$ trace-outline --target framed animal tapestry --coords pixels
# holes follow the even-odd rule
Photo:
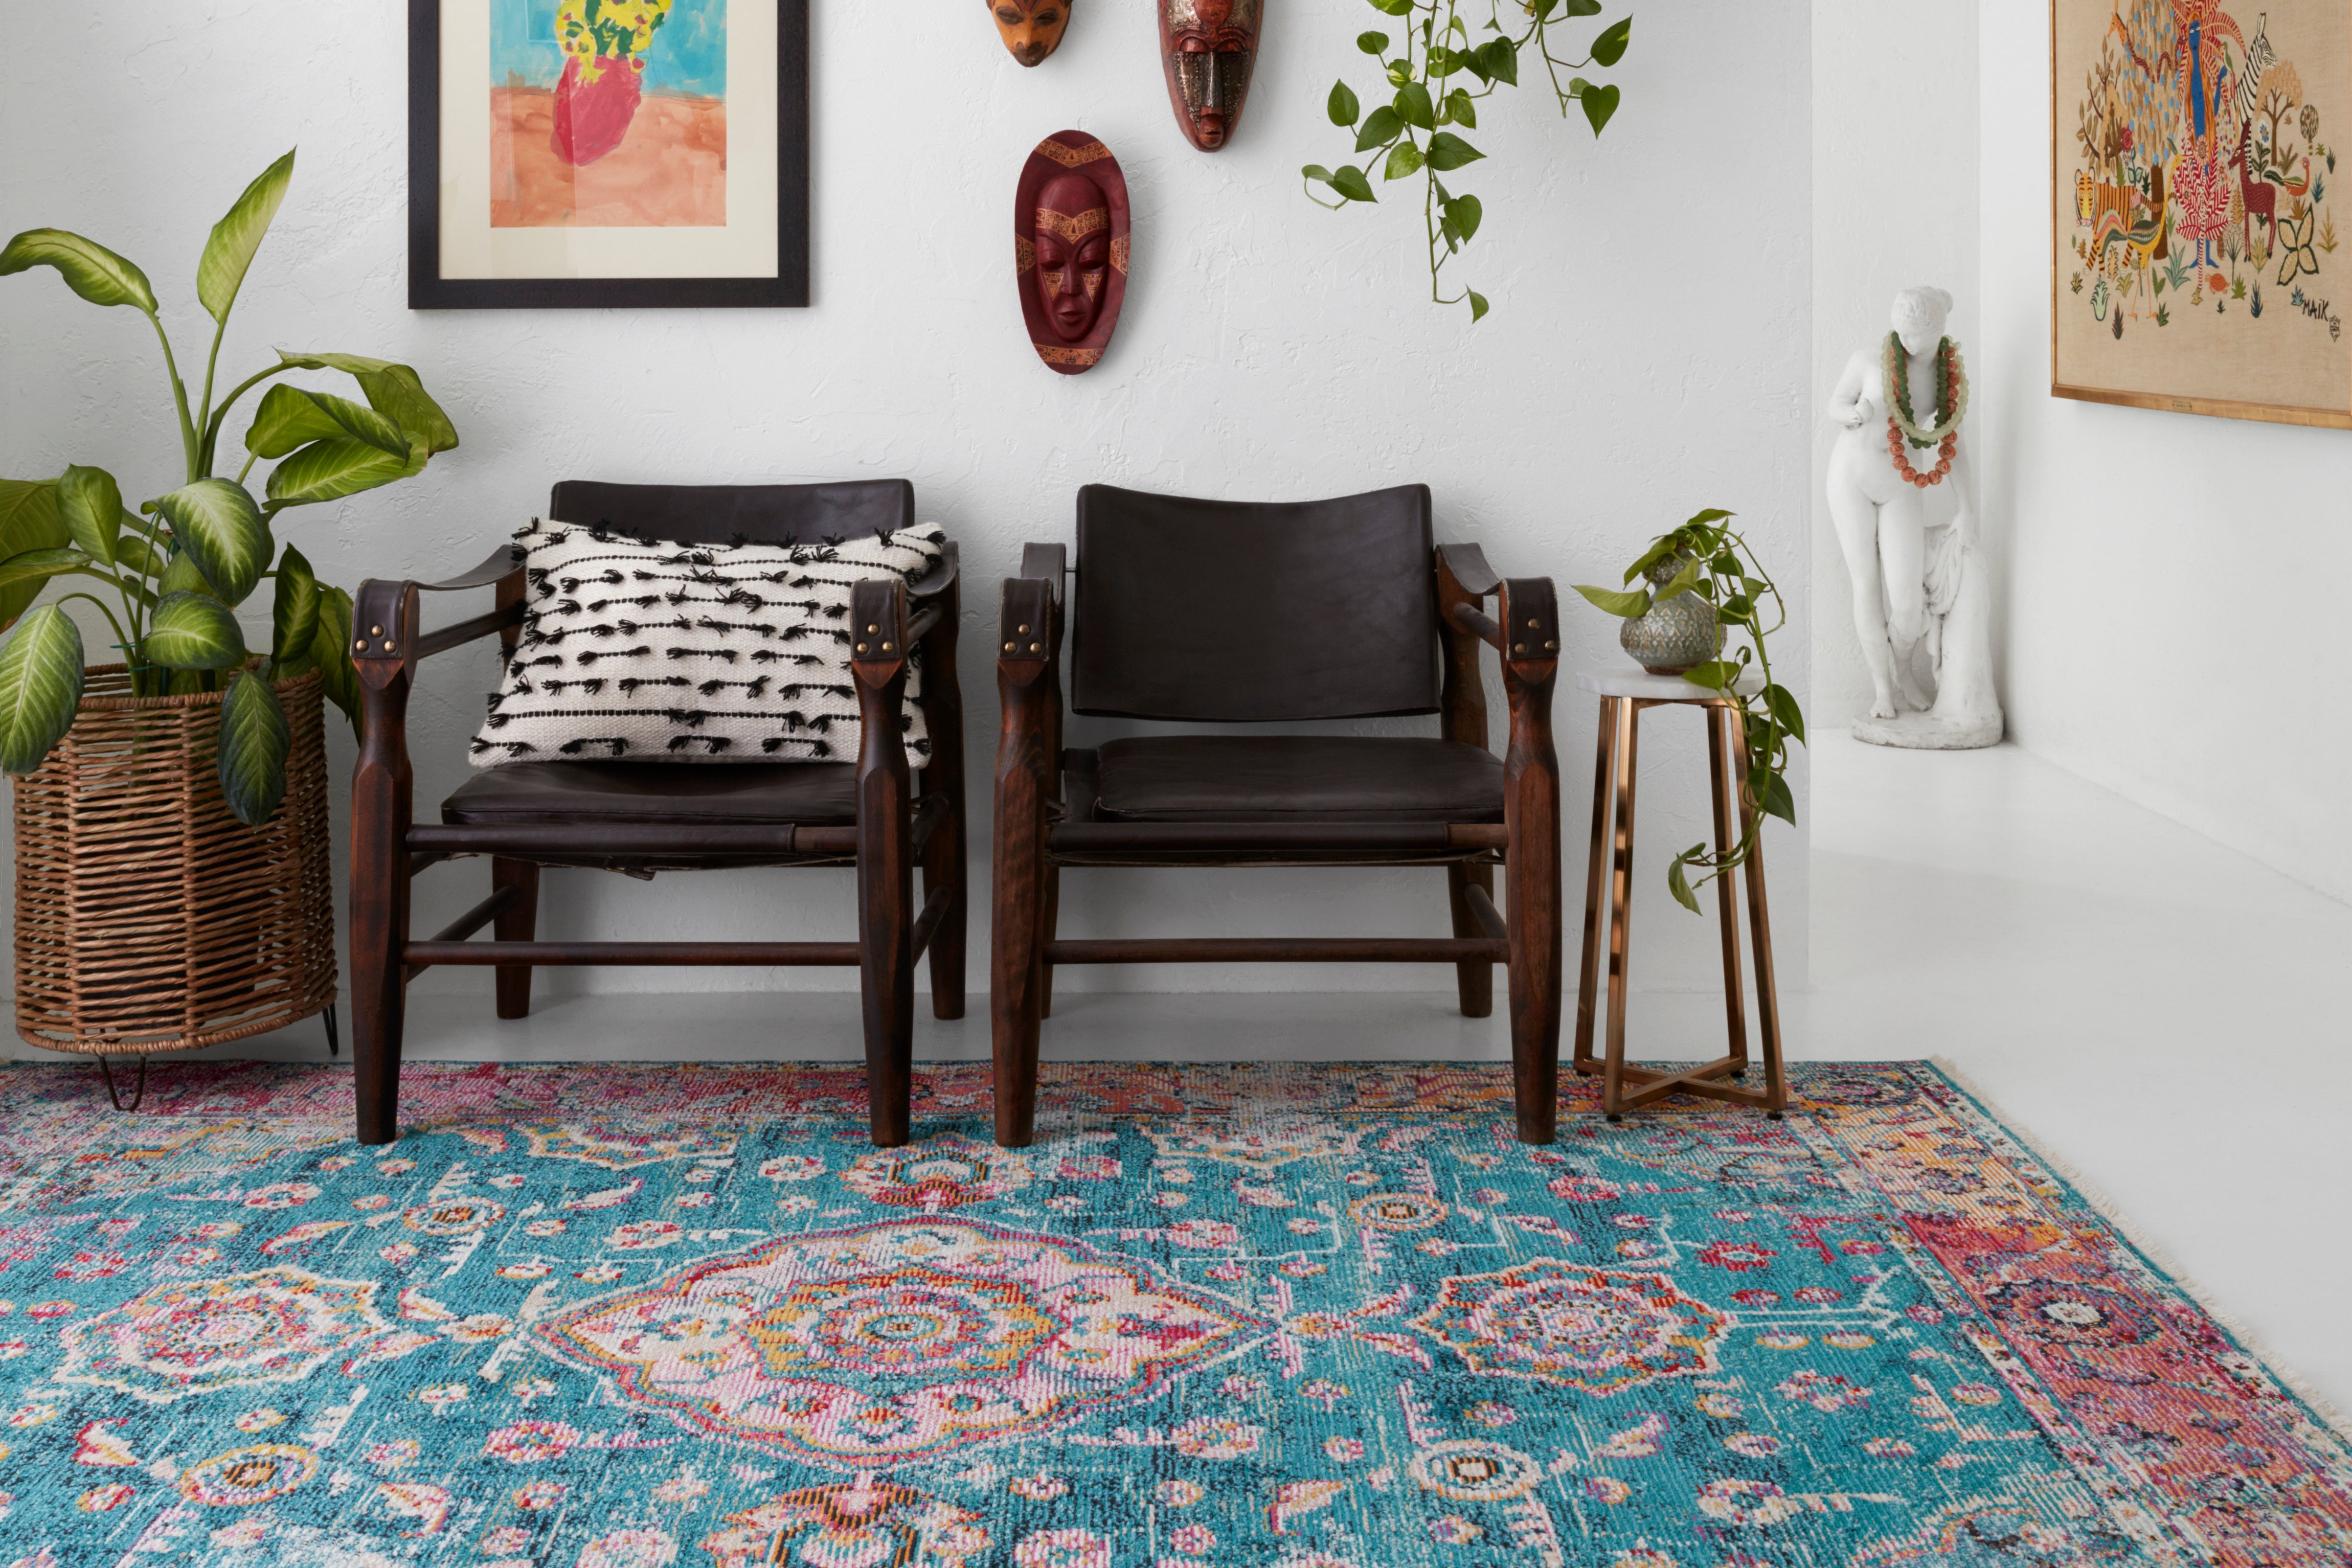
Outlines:
[[[409,0],[410,308],[798,307],[809,303],[807,0]]]
[[[2352,225],[2338,232],[2336,140],[2352,134],[2352,0],[2053,0],[2053,395],[2226,417],[2352,428],[2352,344],[2341,318],[2352,310]]]

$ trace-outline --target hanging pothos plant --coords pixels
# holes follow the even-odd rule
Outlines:
[[[1639,617],[1657,603],[1694,593],[1713,606],[1717,626],[1744,633],[1746,640],[1719,657],[1684,671],[1681,678],[1740,708],[1748,745],[1742,789],[1757,813],[1741,812],[1742,834],[1729,850],[1710,852],[1703,841],[1679,853],[1668,868],[1668,886],[1677,902],[1698,914],[1696,889],[1742,865],[1752,852],[1765,813],[1796,823],[1793,798],[1786,780],[1790,743],[1805,743],[1803,716],[1794,695],[1773,680],[1767,639],[1786,624],[1785,603],[1744,537],[1724,526],[1735,514],[1708,508],[1654,541],[1623,574],[1628,586],[1670,555],[1685,557],[1687,563],[1654,596],[1646,590],[1616,591],[1578,584],[1577,591],[1600,609],[1622,618]],[[1742,690],[1751,672],[1760,677],[1752,690]],[[1769,625],[1763,617],[1768,600],[1773,616]]]
[[[216,324],[200,396],[191,402],[147,276],[128,258],[71,232],[39,228],[16,235],[0,253],[0,277],[47,265],[82,299],[100,306],[132,306],[149,319],[161,344],[183,449],[184,484],[129,511],[112,474],[76,465],[54,481],[0,480],[0,629],[15,628],[0,650],[0,771],[32,772],[72,726],[84,686],[84,645],[60,601],[79,598],[97,607],[123,653],[134,695],[147,697],[223,691],[217,768],[227,807],[248,826],[267,821],[282,799],[291,733],[272,684],[318,669],[326,695],[357,722],[349,593],[318,582],[302,554],[289,544],[276,557],[270,522],[284,509],[338,499],[421,473],[431,455],[457,446],[457,432],[408,366],[352,354],[286,352],[213,402],[215,371],[233,303],[291,180],[291,151],[256,179],[212,231],[196,270],[196,297]],[[365,402],[280,383],[263,395],[242,441],[248,455],[234,480],[213,474],[225,418],[246,392],[294,370],[337,371],[354,379]],[[234,610],[274,578],[272,625],[266,648],[249,650]],[[25,612],[50,580],[89,578],[111,589],[115,604],[81,591]],[[243,483],[260,460],[276,460],[258,500]]]
[[[1486,156],[1450,127],[1476,130],[1478,104],[1502,85],[1517,86],[1524,58],[1541,62],[1563,117],[1578,104],[1597,138],[1621,104],[1620,87],[1594,83],[1576,72],[1616,66],[1629,45],[1630,16],[1602,29],[1580,61],[1553,54],[1551,27],[1601,14],[1601,0],[1507,0],[1516,13],[1508,28],[1502,20],[1507,0],[1486,0],[1490,15],[1479,29],[1493,36],[1478,42],[1462,16],[1476,0],[1368,0],[1374,9],[1402,20],[1402,40],[1378,29],[1359,35],[1357,47],[1381,65],[1388,98],[1365,113],[1358,94],[1343,80],[1334,83],[1327,107],[1333,124],[1355,131],[1357,153],[1387,154],[1380,165],[1383,183],[1423,174],[1423,223],[1433,302],[1468,304],[1475,322],[1488,311],[1487,298],[1469,287],[1450,297],[1444,292],[1443,269],[1482,227],[1484,208],[1477,195],[1450,190],[1441,177]],[[1311,163],[1303,169],[1308,198],[1332,210],[1377,200],[1366,166],[1347,163],[1335,171]],[[1315,192],[1319,183],[1339,199],[1327,202]]]

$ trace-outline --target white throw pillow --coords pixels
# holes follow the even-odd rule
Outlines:
[[[605,528],[536,520],[515,536],[527,546],[526,619],[515,655],[471,749],[476,768],[518,761],[605,760],[720,762],[856,761],[861,739],[848,615],[853,584],[892,575],[910,583],[927,574],[943,552],[944,532],[936,523],[873,536],[804,543],[709,545],[638,539]],[[920,667],[911,657],[901,723],[911,768],[922,767],[930,747],[919,703]]]

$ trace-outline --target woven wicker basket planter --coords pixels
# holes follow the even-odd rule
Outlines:
[[[225,807],[215,771],[221,695],[133,698],[123,665],[90,669],[75,724],[39,769],[15,781],[16,1024],[22,1040],[47,1050],[97,1054],[149,1054],[201,1048],[285,1027],[329,1008],[337,996],[320,678],[314,673],[277,684],[292,735],[286,798],[271,820],[257,830],[241,825]]]

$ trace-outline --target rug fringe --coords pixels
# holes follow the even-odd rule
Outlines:
[[[2242,1350],[2259,1363],[2266,1375],[2301,1401],[2337,1437],[2352,1443],[2352,1418],[2304,1376],[2280,1363],[2259,1336],[2252,1333],[2208,1288],[2186,1271],[2111,1198],[2085,1177],[2074,1166],[2012,1117],[1950,1058],[1936,1054],[1928,1061],[2061,1179],[2177,1287],[2232,1336]]]

